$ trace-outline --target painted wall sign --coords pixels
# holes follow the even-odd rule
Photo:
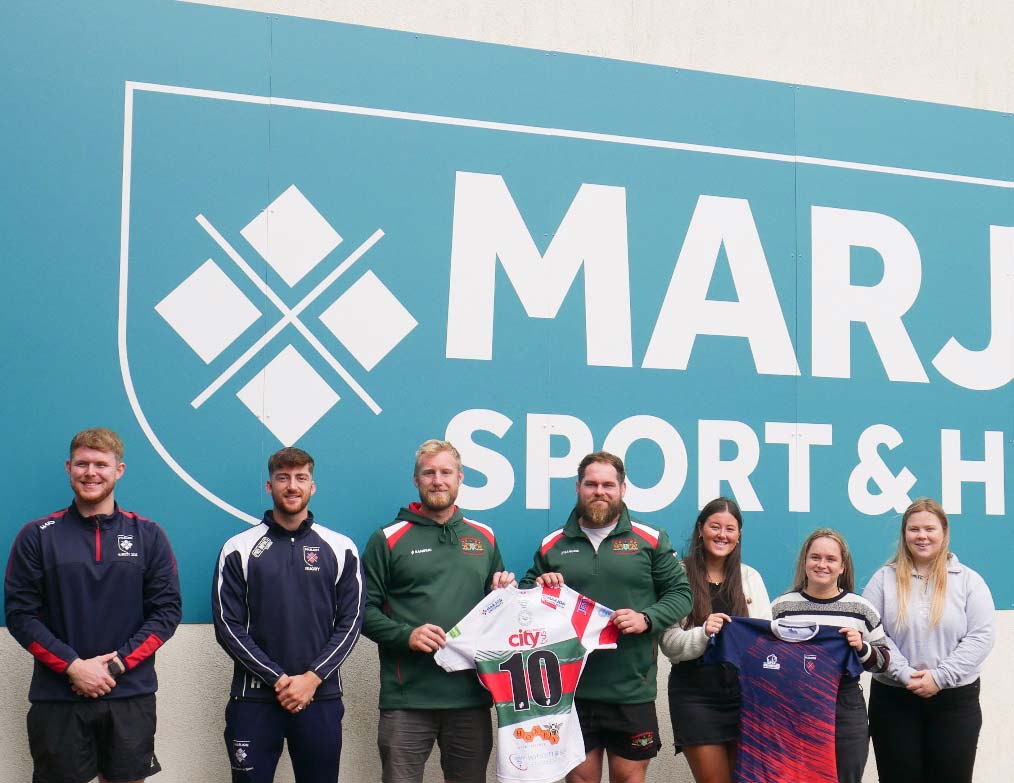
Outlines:
[[[863,579],[892,552],[899,512],[916,496],[939,496],[952,516],[954,548],[990,580],[1001,608],[1014,601],[1014,582],[995,556],[1014,542],[1006,517],[1014,408],[1014,215],[1011,117],[989,113],[198,7],[151,2],[127,41],[115,25],[100,32],[107,57],[88,64],[74,93],[14,105],[26,126],[75,116],[75,135],[52,143],[66,167],[48,171],[38,156],[16,164],[12,182],[29,188],[43,170],[54,186],[44,208],[53,227],[83,208],[88,232],[40,239],[32,218],[14,229],[15,254],[38,259],[39,290],[11,300],[8,327],[25,322],[35,344],[73,338],[74,345],[17,358],[15,378],[66,374],[66,381],[14,391],[13,438],[55,442],[98,420],[123,429],[135,461],[120,495],[168,528],[185,577],[188,620],[206,620],[205,587],[216,548],[238,526],[260,519],[265,456],[283,445],[299,445],[319,459],[315,513],[360,541],[411,498],[411,454],[423,438],[446,435],[460,447],[467,467],[461,504],[498,529],[510,567],[523,571],[538,540],[570,511],[576,463],[585,452],[604,447],[627,457],[631,509],[682,539],[701,504],[719,494],[734,494],[748,515],[744,546],[775,592],[788,585],[797,542],[813,527],[832,524],[850,538]],[[100,377],[101,401],[70,404],[83,376]],[[40,57],[23,51],[30,85],[48,82]],[[33,318],[41,300],[61,302],[62,318]],[[24,520],[46,510],[34,496],[16,503]],[[26,471],[61,458],[27,451]],[[189,42],[185,65],[171,42]]]

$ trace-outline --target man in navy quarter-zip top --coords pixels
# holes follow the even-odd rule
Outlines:
[[[106,428],[84,430],[73,437],[66,469],[75,498],[69,507],[24,525],[13,544],[5,577],[5,608],[8,630],[36,659],[29,693],[28,738],[34,765],[33,783],[64,783],[90,780],[97,775],[102,783],[138,782],[162,769],[154,753],[156,677],[154,667],[154,652],[172,636],[181,618],[181,603],[176,563],[164,531],[153,522],[120,508],[114,499],[114,487],[125,472],[123,440]]]
[[[297,783],[334,783],[338,780],[341,749],[341,722],[344,713],[340,667],[359,639],[364,603],[363,576],[358,552],[352,540],[317,523],[307,506],[316,489],[313,478],[314,460],[304,450],[287,446],[269,457],[267,489],[274,503],[260,524],[229,539],[221,551],[213,580],[212,609],[217,641],[235,662],[231,695],[226,711],[225,742],[235,783],[271,783],[285,739]]]

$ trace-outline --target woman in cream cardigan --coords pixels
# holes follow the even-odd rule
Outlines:
[[[741,562],[742,515],[736,501],[722,497],[707,503],[699,514],[683,564],[694,593],[694,604],[691,613],[683,622],[668,629],[660,639],[660,649],[673,663],[668,689],[676,752],[684,752],[697,783],[731,783],[739,728],[740,693],[736,669],[729,664],[705,665],[700,661],[710,637],[735,615],[771,619],[771,609],[768,593],[758,572]]]

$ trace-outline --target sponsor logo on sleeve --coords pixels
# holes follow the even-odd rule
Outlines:
[[[254,558],[258,558],[272,546],[272,540],[266,536],[263,536],[257,543],[253,549],[251,555]]]

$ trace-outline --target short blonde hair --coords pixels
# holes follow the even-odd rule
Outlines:
[[[114,453],[118,464],[123,462],[124,448],[123,442],[118,434],[108,428],[89,428],[77,433],[73,438],[70,444],[69,454],[72,459],[76,449],[87,448]]]
[[[418,476],[422,460],[426,457],[443,452],[447,452],[455,459],[458,471],[462,471],[462,464],[460,452],[448,441],[433,439],[429,439],[420,445],[416,452],[415,458],[414,475]]]

